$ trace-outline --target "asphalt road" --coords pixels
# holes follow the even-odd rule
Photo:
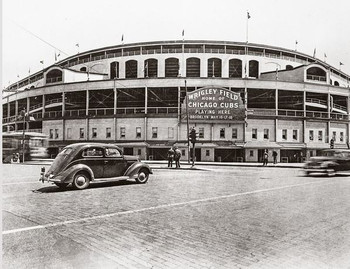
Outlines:
[[[3,268],[194,268],[350,268],[350,177],[343,175],[331,178],[318,176],[314,177],[302,177],[299,169],[252,167],[227,167],[201,166],[196,170],[155,169],[148,183],[141,185],[131,182],[97,183],[80,192],[69,188],[63,191],[48,183],[43,184],[38,181],[40,165],[3,165],[2,174],[2,212]]]

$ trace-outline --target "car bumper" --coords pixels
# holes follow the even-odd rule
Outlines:
[[[40,181],[43,183],[46,181],[48,182],[57,183],[62,183],[62,177],[47,177],[43,175],[42,174],[39,180]]]
[[[326,168],[316,167],[318,168],[312,168],[308,167],[303,170],[307,173],[319,173],[326,174],[330,173],[335,172],[334,169]]]

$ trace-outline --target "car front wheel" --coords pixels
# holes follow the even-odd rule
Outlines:
[[[75,188],[80,190],[84,189],[88,187],[90,183],[90,179],[89,178],[85,173],[80,172],[75,175],[72,183],[74,187]]]
[[[141,169],[138,174],[136,180],[137,183],[142,184],[143,184],[147,182],[149,177],[149,171],[146,169]]]

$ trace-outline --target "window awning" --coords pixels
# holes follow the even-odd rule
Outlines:
[[[284,142],[280,142],[279,144],[283,147],[280,149],[304,149],[306,148],[306,144],[304,143],[292,143]]]
[[[275,148],[281,148],[281,144],[280,146],[278,143],[270,141],[249,141],[244,144],[244,148],[256,148],[261,149],[270,148],[268,149]]]

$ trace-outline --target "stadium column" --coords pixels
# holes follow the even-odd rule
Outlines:
[[[89,91],[90,90],[86,89],[86,140],[89,140],[89,117],[88,119],[89,111]]]
[[[15,108],[15,116],[17,119],[18,115],[18,104],[17,95],[17,91],[16,93]],[[19,124],[15,123],[15,131],[18,131],[18,125]]]
[[[275,140],[277,143],[278,125],[278,93],[277,80],[276,82],[275,97],[275,107],[276,111],[275,114],[276,112],[275,127],[275,133],[274,131],[275,136]]]
[[[329,92],[329,87],[326,88],[328,88],[327,107],[328,116],[327,125],[328,128],[327,133],[328,140],[325,142],[329,143],[330,141],[330,136],[331,134],[330,129],[330,125],[331,103],[331,94]]]
[[[178,115],[177,130],[176,141],[179,141],[180,123],[181,123],[181,108],[180,104],[181,100],[181,88],[182,87],[178,86]]]
[[[148,101],[148,87],[145,87],[145,113],[144,128],[144,140],[146,143],[147,139],[147,126],[148,128],[147,124],[148,126],[147,121],[147,117]]]
[[[43,94],[42,99],[42,118],[44,118],[45,114],[45,96],[47,95]]]
[[[116,118],[117,110],[117,97],[116,82],[116,78],[114,78],[113,83],[114,100],[113,112],[114,116],[113,118],[114,120],[113,119],[114,129],[114,139],[117,140],[117,116]]]
[[[65,122],[65,112],[66,106],[65,101],[66,97],[65,92],[62,92],[62,141],[65,141],[65,136],[66,138],[65,131],[66,133]]]
[[[350,142],[350,127],[349,118],[348,117],[347,126],[348,127],[347,130],[347,136],[346,140],[348,146]],[[350,109],[350,91],[349,94],[347,98],[347,118],[348,116],[349,117]]]
[[[29,119],[30,105],[30,98],[28,97],[26,98],[27,100],[26,104],[27,103],[26,111],[27,111],[28,118],[26,126],[26,130],[29,131],[29,127],[30,123]]]

